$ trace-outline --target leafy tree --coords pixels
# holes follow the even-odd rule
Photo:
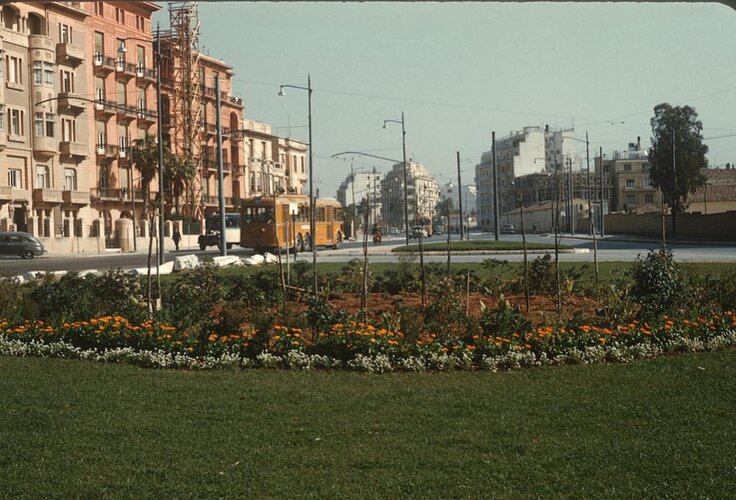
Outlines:
[[[184,156],[170,154],[165,158],[164,173],[164,177],[171,190],[175,205],[175,213],[181,214],[181,196],[185,193],[196,177],[196,166]]]
[[[701,170],[707,166],[706,154],[708,150],[707,145],[703,144],[702,125],[694,108],[687,106],[672,106],[666,102],[655,106],[651,123],[653,136],[651,140],[652,146],[649,151],[650,177],[654,186],[662,191],[665,203],[670,207],[673,218],[673,235],[676,227],[675,222],[676,215],[683,212],[686,207],[685,199],[688,193],[693,193],[706,182]],[[673,145],[674,147],[674,167],[673,164]]]

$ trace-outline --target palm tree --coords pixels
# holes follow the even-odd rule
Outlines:
[[[144,138],[136,141],[131,151],[131,158],[134,165],[140,174],[140,180],[143,188],[145,204],[144,205],[144,216],[148,211],[148,205],[151,201],[149,196],[150,184],[154,178],[157,172],[158,162],[158,146],[154,135],[146,134]]]

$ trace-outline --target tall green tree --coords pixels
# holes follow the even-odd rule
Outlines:
[[[147,213],[149,207],[150,201],[149,191],[151,182],[155,177],[158,167],[158,146],[156,142],[156,138],[152,135],[146,133],[145,137],[136,141],[131,149],[131,159],[135,167],[138,171],[146,202],[144,205],[144,213]]]
[[[673,106],[667,103],[662,103],[654,107],[654,115],[650,120],[653,136],[651,140],[652,145],[649,151],[650,177],[654,186],[662,191],[665,203],[671,208],[673,235],[676,235],[676,216],[686,208],[686,198],[688,193],[693,193],[706,182],[701,169],[707,167],[707,160],[705,156],[708,151],[707,145],[703,144],[702,125],[694,108],[687,106]]]

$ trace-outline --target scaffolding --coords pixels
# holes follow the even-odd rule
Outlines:
[[[199,66],[199,36],[200,26],[197,3],[198,2],[169,3],[170,30],[162,38],[162,49],[168,60],[171,90],[171,111],[172,119],[171,142],[172,152],[180,157],[196,172],[193,180],[185,186],[181,214],[185,217],[203,220],[204,216],[202,200],[202,154],[201,137],[203,125],[201,99],[201,86]]]

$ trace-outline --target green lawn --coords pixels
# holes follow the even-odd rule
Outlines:
[[[525,370],[508,373],[462,373],[371,375],[346,372],[291,372],[287,371],[203,372],[160,371],[74,361],[0,357],[0,473],[3,497],[129,497],[215,497],[416,498],[559,497],[732,497],[736,480],[736,351],[680,356],[624,365],[578,366]]]

